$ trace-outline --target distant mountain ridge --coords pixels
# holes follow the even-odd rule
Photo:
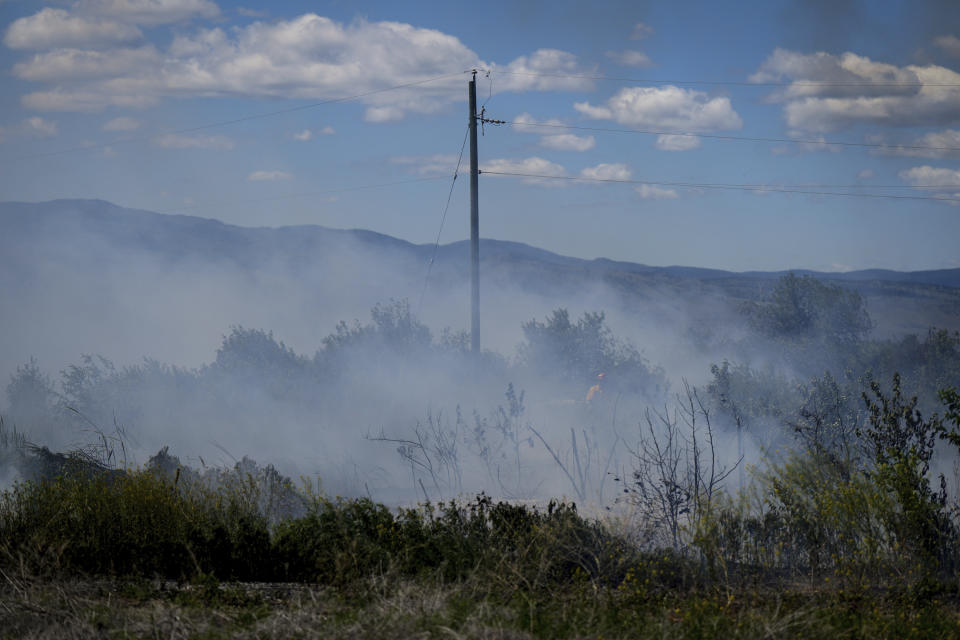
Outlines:
[[[414,244],[385,234],[363,229],[337,229],[316,225],[302,225],[278,227],[243,227],[208,218],[178,214],[166,214],[126,208],[101,200],[55,200],[37,203],[0,202],[0,227],[4,237],[53,231],[52,224],[60,224],[69,229],[72,224],[82,221],[87,229],[99,228],[100,233],[114,242],[172,255],[201,253],[207,257],[230,256],[245,262],[237,255],[252,251],[254,255],[282,251],[292,256],[348,237],[370,246],[408,253],[428,260],[434,249],[432,244]],[[839,282],[860,283],[867,281],[920,284],[960,288],[960,268],[904,272],[885,269],[872,269],[843,272],[821,272],[804,269],[736,272],[718,269],[682,266],[657,266],[600,258],[591,260],[566,256],[518,242],[489,239],[481,239],[482,257],[491,262],[535,261],[545,264],[580,268],[596,272],[616,272],[708,281],[736,279],[776,279],[790,272]],[[445,262],[468,251],[468,242],[460,241],[439,246],[437,258]]]
[[[384,295],[415,298],[424,290],[424,275],[436,252],[430,275],[431,290],[461,291],[468,278],[469,246],[465,240],[444,245],[416,244],[367,229],[342,230],[313,225],[274,227],[240,227],[213,219],[124,208],[101,200],[59,200],[35,203],[0,201],[0,294],[10,296],[18,286],[55,287],[65,273],[89,274],[80,287],[98,287],[95,274],[109,275],[127,269],[133,257],[146,257],[163,266],[213,266],[225,273],[253,274],[279,268],[282,279],[309,277],[314,284],[330,278],[342,290],[369,285],[373,279],[391,278]],[[742,302],[764,298],[787,271],[738,272],[687,266],[656,266],[599,258],[590,260],[566,256],[518,242],[481,239],[482,291],[506,287],[555,301],[557,305],[608,304],[588,301],[585,295],[603,288],[628,312],[652,313],[656,303],[672,308],[681,303],[708,319],[715,310],[702,300],[721,299],[733,310]],[[931,326],[960,329],[960,269],[903,272],[875,269],[836,273],[796,269],[791,272],[835,282],[863,294],[881,336],[924,331]]]

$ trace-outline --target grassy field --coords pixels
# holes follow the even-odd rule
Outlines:
[[[729,553],[716,552],[718,537],[675,552],[641,546],[621,526],[582,517],[572,504],[553,503],[541,510],[478,497],[470,503],[449,503],[393,512],[369,500],[332,500],[284,485],[270,489],[287,498],[270,503],[291,510],[291,500],[299,501],[300,515],[277,518],[264,511],[263,486],[253,479],[214,487],[144,470],[120,474],[72,473],[51,481],[21,484],[3,493],[0,515],[0,638],[274,638],[353,637],[524,638],[960,638],[960,593],[955,575],[904,553],[870,557],[871,566],[809,561],[766,566],[733,562]]]
[[[393,580],[385,576],[372,576],[345,589],[327,586],[281,583],[218,583],[210,578],[183,584],[124,579],[98,580],[19,580],[7,575],[0,596],[1,637],[12,638],[601,638],[948,638],[960,636],[960,617],[955,597],[936,597],[924,603],[909,595],[877,592],[850,594],[824,587],[814,589],[808,585],[731,591],[669,591],[653,596],[641,596],[624,590],[577,585],[557,587],[536,597],[519,593],[510,598],[490,594],[489,586],[471,580],[452,583],[427,580]]]

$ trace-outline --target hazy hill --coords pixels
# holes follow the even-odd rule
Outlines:
[[[69,272],[107,275],[143,258],[174,268],[214,267],[225,274],[253,274],[280,269],[313,282],[335,278],[343,289],[367,286],[378,278],[399,282],[397,296],[415,297],[421,289],[424,275],[434,249],[432,245],[417,245],[372,231],[331,229],[319,226],[240,227],[205,218],[128,209],[100,200],[60,200],[40,203],[0,202],[0,264],[6,277],[0,275],[4,305],[17,302],[11,298],[17,283],[50,287],[59,267]],[[517,242],[485,239],[480,242],[484,291],[507,285],[544,297],[580,299],[584,291],[601,283],[616,294],[626,310],[673,297],[694,308],[698,299],[719,297],[731,303],[761,297],[784,272],[735,272],[679,266],[658,267],[603,259],[586,260],[564,256]],[[864,294],[880,335],[924,330],[931,325],[960,329],[960,269],[908,272],[876,269],[843,273],[796,271],[843,284]],[[432,271],[429,287],[450,291],[464,285],[467,274],[468,243],[459,242],[440,246]],[[363,268],[372,255],[381,261],[375,268]]]

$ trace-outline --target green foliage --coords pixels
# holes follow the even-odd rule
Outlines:
[[[794,341],[820,340],[835,347],[850,346],[860,342],[871,330],[872,324],[860,294],[835,285],[826,284],[811,276],[797,276],[791,272],[778,281],[768,301],[746,308],[751,326],[760,334],[772,338]]]
[[[28,363],[18,366],[15,373],[6,387],[8,407],[8,415],[15,424],[19,424],[21,428],[32,428],[49,421],[57,402],[57,395],[52,382],[48,375],[44,374],[40,369],[35,358],[31,358]]]
[[[896,498],[899,508],[891,517],[888,524],[900,545],[916,554],[930,567],[947,559],[949,555],[948,545],[956,540],[956,531],[946,512],[946,480],[941,476],[940,491],[936,492],[931,488],[928,476],[930,461],[933,456],[935,443],[946,431],[941,421],[936,415],[925,421],[917,407],[917,397],[907,399],[902,396],[900,376],[895,373],[890,394],[884,394],[876,382],[871,383],[872,398],[865,393],[864,398],[869,414],[869,425],[864,431],[864,435],[872,450],[872,476],[878,485]]]
[[[616,582],[621,579],[628,559],[628,544],[606,532],[600,524],[582,519],[571,504],[551,503],[546,512],[503,502],[495,503],[483,494],[470,504],[446,503],[402,510],[396,515],[367,499],[326,501],[307,517],[280,524],[274,536],[278,557],[289,579],[342,585],[370,575],[391,574],[411,576],[436,574],[447,580],[462,580],[478,573],[503,582],[506,589],[539,590],[577,579]]]
[[[428,327],[422,323],[411,313],[409,300],[392,300],[387,304],[377,303],[371,311],[372,324],[363,325],[356,321],[352,326],[342,321],[337,325],[334,333],[324,338],[323,343],[328,356],[350,348],[368,348],[374,350],[385,350],[400,354],[408,354],[427,350],[432,342],[432,336]]]
[[[645,393],[651,397],[658,397],[668,389],[663,370],[651,366],[635,347],[629,343],[615,338],[605,323],[605,314],[601,312],[587,312],[574,323],[566,308],[555,309],[543,322],[534,319],[522,325],[525,341],[520,348],[520,357],[525,366],[540,375],[548,375],[563,383],[572,383],[579,387],[594,384],[598,373],[606,373],[608,386],[624,392]]]
[[[68,474],[51,481],[22,483],[3,493],[0,508],[0,562],[25,565],[35,572],[55,570],[69,573],[156,576],[180,578],[206,573],[226,579],[250,579],[263,574],[270,555],[270,539],[265,520],[253,509],[226,493],[182,492],[173,484],[146,471],[125,474]]]
[[[281,341],[277,342],[272,333],[257,329],[248,329],[235,325],[228,336],[224,336],[221,346],[217,350],[213,367],[219,371],[237,373],[251,373],[255,375],[276,375],[277,373],[295,371],[304,366],[305,360],[297,355]]]

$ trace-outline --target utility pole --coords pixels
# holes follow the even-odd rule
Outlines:
[[[479,173],[478,164],[476,96],[476,70],[474,70],[468,86],[469,104],[470,169],[470,249],[471,271],[471,350],[476,357],[480,355],[479,298],[479,223],[478,200],[478,177]]]

